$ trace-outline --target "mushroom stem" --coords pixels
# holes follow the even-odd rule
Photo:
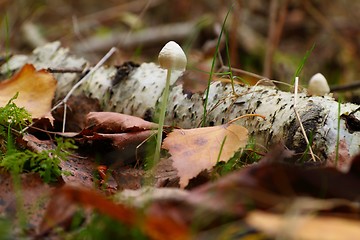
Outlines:
[[[155,150],[154,159],[154,166],[160,159],[160,155],[162,140],[162,136],[164,123],[166,110],[167,106],[167,102],[169,97],[169,93],[171,73],[171,69],[168,69],[167,72],[166,83],[163,95],[161,102],[160,109],[159,121],[158,125],[157,142]]]

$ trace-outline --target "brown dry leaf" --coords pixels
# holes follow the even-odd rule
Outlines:
[[[98,151],[103,153],[102,159],[108,164],[116,163],[120,166],[126,165],[136,161],[136,154],[142,154],[144,149],[140,147],[144,141],[145,141],[153,135],[153,132],[149,130],[144,131],[121,133],[110,134],[104,133],[95,133],[92,135],[87,136],[83,136],[83,141],[87,142],[91,148]]]
[[[129,115],[112,112],[91,112],[87,115],[86,124],[86,128],[90,129],[94,132],[101,133],[112,133],[133,132],[146,130],[157,129],[157,124],[149,122],[137,117]]]
[[[157,124],[144,120],[140,118],[124,114],[109,112],[90,112],[87,116],[86,123],[86,127],[76,136],[82,138],[78,140],[84,143],[89,144],[91,149],[102,153],[102,161],[106,164],[117,164],[116,167],[120,167],[131,163],[137,161],[136,154],[142,154],[143,152],[142,143],[151,137],[154,133],[153,129],[157,127]]]
[[[180,178],[180,185],[182,188],[186,187],[190,179],[197,176],[202,170],[209,169],[216,165],[223,141],[226,137],[225,143],[221,152],[220,160],[225,162],[229,160],[239,148],[245,147],[248,139],[248,132],[246,128],[235,124],[226,124],[218,126],[201,128],[184,130],[176,130],[168,135],[163,144],[163,148],[168,149],[174,162],[173,165],[178,170],[178,174]]]
[[[11,78],[4,81],[0,83],[0,106],[5,106],[12,97],[19,91],[19,96],[14,102],[20,107],[24,107],[31,114],[33,118],[40,118],[50,113],[51,108],[52,100],[54,96],[57,84],[57,82],[53,75],[49,73],[44,70],[37,71],[32,64],[26,64],[20,71]]]
[[[109,140],[112,142],[112,146],[117,149],[124,149],[131,146],[135,146],[135,147],[142,143],[142,142],[153,135],[153,131],[146,130],[144,131],[135,132],[111,134],[103,133],[95,133],[91,136],[86,136],[86,139],[92,141],[102,141]]]
[[[301,215],[293,216],[268,213],[261,211],[252,211],[246,218],[246,222],[251,226],[263,232],[272,237],[283,239],[304,239],[311,240],[324,239],[322,240],[331,239],[357,239],[360,234],[360,221],[351,219],[327,216],[319,216]]]

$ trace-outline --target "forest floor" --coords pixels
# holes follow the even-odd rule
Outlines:
[[[118,50],[102,65],[116,66],[119,80],[125,78],[145,62],[158,62],[159,50],[172,39],[181,45],[187,57],[187,70],[180,82],[188,95],[204,93],[210,80],[224,83],[232,78],[248,86],[255,86],[262,78],[279,80],[275,87],[293,91],[294,75],[299,77],[301,87],[306,87],[310,77],[319,72],[326,76],[335,100],[358,104],[357,78],[360,67],[358,12],[360,5],[356,2],[335,1],[330,5],[325,1],[293,1],[285,0],[259,1],[174,1],[154,0],[116,1],[89,1],[71,2],[58,0],[47,3],[40,1],[0,1],[1,21],[1,33],[0,132],[0,239],[28,238],[51,239],[108,239],[116,237],[130,239],[352,239],[360,235],[359,215],[360,177],[359,173],[360,155],[343,159],[348,165],[346,170],[325,164],[301,165],[290,164],[304,156],[310,157],[309,148],[297,155],[283,144],[260,147],[248,132],[248,125],[240,126],[231,121],[213,126],[208,123],[185,130],[177,126],[165,126],[161,159],[154,162],[155,136],[158,122],[156,118],[141,118],[116,112],[103,112],[101,105],[94,98],[75,95],[69,99],[67,120],[63,131],[64,106],[54,108],[62,96],[55,95],[60,91],[55,74],[74,74],[78,81],[89,72],[86,68],[40,70],[29,64],[9,68],[11,59],[21,55],[34,56],[33,49],[58,40],[73,55],[86,60],[92,68],[113,46]],[[355,117],[356,110],[340,121],[351,133],[358,132],[359,120]],[[343,149],[338,141],[338,152]]]

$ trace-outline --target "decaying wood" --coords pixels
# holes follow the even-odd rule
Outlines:
[[[215,82],[210,86],[208,108],[207,125],[219,125],[244,114],[253,113],[264,115],[267,119],[253,118],[242,119],[237,122],[249,129],[257,144],[267,147],[278,142],[282,142],[289,148],[301,153],[305,152],[307,147],[293,110],[294,97],[292,93],[281,91],[273,87],[261,86],[235,86],[236,97],[232,94],[231,85],[220,82]],[[104,111],[113,111],[133,115],[147,119],[153,119],[155,109],[165,84],[166,72],[153,63],[144,63],[138,66],[134,64],[128,63],[119,68],[113,67],[101,67],[97,72],[73,94],[85,94],[92,98],[98,99]],[[358,111],[359,105],[346,103],[340,105],[329,96],[321,97],[309,97],[304,93],[300,93],[297,109],[307,133],[312,140],[312,146],[315,153],[321,161],[327,160],[334,163],[338,145],[339,163],[358,153],[360,144],[360,115]],[[172,76],[172,90],[170,94],[166,120],[167,124],[185,128],[197,127],[201,123],[203,112],[204,94],[185,94],[181,85],[176,85],[176,80],[181,77],[182,72],[175,72]],[[55,42],[34,50],[33,54],[29,56],[15,55],[1,67],[1,74],[18,69],[25,63],[33,63],[37,69],[42,68],[84,69],[88,64],[85,60],[71,55],[67,49],[61,48],[59,43]],[[79,74],[73,73],[54,73],[59,82],[56,95],[58,99],[65,95],[79,78]],[[338,129],[338,121],[340,121],[339,140],[337,145]],[[338,110],[340,106],[340,120]]]

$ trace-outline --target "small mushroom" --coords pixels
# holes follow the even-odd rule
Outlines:
[[[172,70],[184,71],[186,67],[187,63],[187,59],[185,54],[181,47],[177,43],[173,41],[169,41],[162,49],[159,54],[158,59],[161,68],[163,68],[167,70],[166,84],[165,87],[161,104],[160,109],[159,122],[158,126],[157,141],[154,157],[154,163],[158,162],[160,158],[161,145],[162,141],[162,135],[165,117],[166,108],[169,95],[170,82],[171,74]]]
[[[308,94],[312,96],[323,96],[329,93],[330,93],[330,89],[328,83],[326,79],[321,73],[316,73],[318,74],[313,75],[309,82],[308,89]]]
[[[186,69],[187,59],[185,54],[181,47],[175,42],[174,41],[170,41],[163,47],[159,54],[158,59],[161,68],[169,70],[178,70],[182,71]]]

